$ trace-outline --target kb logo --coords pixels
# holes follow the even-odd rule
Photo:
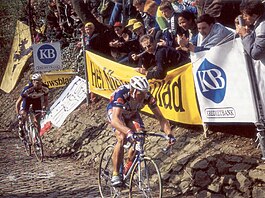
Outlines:
[[[50,43],[34,44],[33,47],[34,67],[35,72],[40,72],[47,71],[58,70],[62,69],[61,53],[60,44],[59,42],[53,42],[55,43]]]
[[[223,101],[226,91],[226,76],[223,70],[219,67],[211,63],[206,59],[205,59],[200,66],[197,72],[197,79],[201,92],[203,96],[216,103],[219,103]]]
[[[42,45],[38,50],[37,55],[39,60],[44,64],[49,64],[53,63],[56,59],[57,58],[57,54],[56,49],[52,46],[48,44],[44,44],[46,45]]]

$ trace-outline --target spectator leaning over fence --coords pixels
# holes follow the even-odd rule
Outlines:
[[[236,30],[242,39],[242,42],[245,50],[248,54],[251,57],[255,60],[262,60],[263,64],[265,64],[265,11],[264,4],[259,0],[247,0],[242,2],[240,5],[240,10],[242,14],[243,18],[244,25],[241,26],[237,25]]]
[[[139,42],[139,38],[143,35],[145,34],[145,30],[144,26],[141,22],[137,22],[133,24],[133,26],[132,30],[135,36],[131,39],[125,42],[125,46],[124,47],[129,50],[129,52],[128,56],[124,59],[123,59],[118,62],[125,64],[129,64],[129,65],[134,67],[138,65],[138,59],[133,58],[134,56],[134,54],[139,54],[141,51],[141,47]]]
[[[167,27],[166,29],[161,31],[162,34],[161,37],[162,40],[165,40],[167,46],[175,47],[178,45],[175,41],[175,37],[177,37],[177,35],[181,35],[185,34],[185,31],[179,26],[178,21],[178,13],[174,12],[174,10],[170,1],[165,0],[163,1],[162,1],[159,8],[167,22]]]
[[[133,31],[133,27],[134,23],[138,22],[137,19],[133,18],[129,20],[128,21],[128,22],[125,27],[125,29],[126,29],[130,32],[129,36],[131,36],[126,40],[133,39],[137,38],[137,36]]]
[[[92,51],[104,56],[110,57],[110,53],[109,40],[107,40],[112,38],[104,38],[103,33],[101,36],[101,33],[97,33],[95,30],[95,27],[93,23],[89,22],[85,24],[85,37],[84,35],[85,50]],[[97,102],[98,98],[99,97],[95,94],[91,92],[90,95],[90,101],[93,103]]]
[[[179,44],[183,50],[195,52],[203,51],[204,50],[208,50],[212,47],[219,45],[232,39],[234,34],[231,30],[229,30],[221,24],[219,23],[215,23],[215,19],[209,15],[205,14],[198,17],[197,22],[198,33],[196,37],[193,41],[193,43],[189,42],[189,40],[184,34],[179,40]]]
[[[99,53],[104,56],[109,56],[110,58],[110,53],[109,40],[114,37],[112,36],[115,34],[108,34],[108,38],[105,37],[103,33],[98,33],[95,28],[94,24],[90,22],[89,22],[85,24],[85,48],[86,50],[93,51]]]
[[[140,22],[136,22],[135,24],[134,22],[133,28],[134,29],[132,29],[135,34],[137,35],[138,39],[145,34],[146,31],[143,24]]]
[[[48,86],[43,83],[41,74],[37,73],[36,73],[32,75],[30,79],[30,83],[25,87],[23,89],[17,101],[16,102],[16,112],[18,116],[19,122],[19,129],[18,131],[20,139],[23,140],[24,138],[25,133],[23,130],[23,124],[26,118],[30,105],[32,105],[32,107],[33,111],[40,110],[48,108],[48,95],[49,91]],[[40,128],[39,123],[39,118],[41,117],[37,117],[35,121],[36,127],[37,125],[39,129]]]
[[[171,130],[170,124],[164,117],[156,103],[156,101],[149,91],[149,84],[146,78],[141,76],[135,76],[130,79],[130,84],[119,87],[116,91],[114,91],[110,98],[110,101],[107,107],[107,115],[117,139],[117,143],[116,143],[112,157],[113,165],[113,175],[111,181],[113,186],[120,186],[122,183],[122,179],[120,176],[119,169],[124,157],[124,149],[123,145],[128,141],[134,141],[134,134],[143,130],[144,130],[144,124],[139,112],[147,104],[159,122],[163,131],[168,135],[169,139],[169,144],[172,144],[176,141]],[[125,173],[129,167],[133,160],[133,149],[130,149],[128,153],[128,159],[125,165]]]
[[[168,70],[176,68],[190,61],[190,60],[187,53],[181,50],[176,50],[175,48],[167,46],[158,46],[156,42],[154,40],[152,36],[148,35],[145,35],[140,38],[140,43],[144,50],[149,54],[154,54],[155,62],[154,66],[156,67],[151,70],[147,71],[147,70],[144,64],[142,68],[137,68],[135,69],[136,71],[145,75],[147,79],[161,79],[165,78]]]
[[[188,31],[188,37],[190,42],[194,43],[197,35],[198,34],[198,30],[197,25],[195,19],[196,19],[194,14],[188,11],[186,11],[184,10],[183,12],[179,13],[178,19],[178,23],[180,27],[181,27],[186,31]]]
[[[124,29],[121,23],[122,22],[116,22],[113,27],[114,28],[115,36],[111,42],[109,42],[109,46],[111,47],[111,54],[114,59],[114,60],[118,61],[126,57],[130,51],[129,52],[129,48],[125,46],[125,40],[124,38],[128,37],[127,34],[124,33]]]

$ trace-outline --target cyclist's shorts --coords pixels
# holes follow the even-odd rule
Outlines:
[[[41,110],[42,108],[41,104],[41,100],[39,99],[37,100],[23,99],[22,104],[20,110],[23,110],[27,112],[28,113],[30,105],[31,103],[32,105],[32,107],[34,111],[37,110]]]
[[[132,124],[136,131],[138,129],[143,129],[145,128],[144,125],[143,121],[139,113],[137,112],[129,118],[125,118],[124,116],[121,116],[120,120],[122,121],[124,125],[130,127],[128,128],[132,128],[131,126]],[[107,115],[109,123],[110,121],[111,123],[112,117],[112,111],[114,110],[110,109],[109,108]],[[113,126],[112,130],[115,132],[116,130]]]

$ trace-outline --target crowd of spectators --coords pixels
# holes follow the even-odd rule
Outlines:
[[[89,10],[93,15],[97,21],[108,26],[107,31],[99,31],[92,22],[83,24],[74,11],[69,0],[49,0],[48,10],[46,14],[46,27],[44,31],[37,30],[35,36],[35,42],[43,41],[47,42],[60,41],[63,47],[67,45],[67,39],[72,38],[79,38],[79,42],[77,42],[77,48],[81,48],[84,43],[84,48],[100,54],[114,61],[134,67],[136,71],[147,76],[147,79],[164,79],[168,70],[176,68],[190,61],[189,56],[191,52],[199,52],[221,44],[230,40],[234,37],[235,33],[242,37],[245,48],[250,55],[255,58],[261,55],[254,55],[264,53],[264,15],[264,6],[260,0],[247,0],[234,2],[230,10],[237,9],[232,13],[238,15],[242,12],[244,20],[248,21],[247,16],[257,16],[243,28],[237,28],[237,32],[232,30],[226,26],[236,28],[233,17],[233,24],[229,23],[223,24],[219,23],[226,20],[219,19],[222,14],[222,7],[220,3],[218,8],[215,0],[205,1],[207,0],[116,0],[86,1],[89,6]],[[254,45],[254,49],[248,49],[254,44],[248,45],[254,42],[253,38],[255,34],[262,34],[257,39],[262,38],[257,42],[261,43],[262,47]],[[256,28],[255,22],[257,19],[260,27]],[[252,12],[256,7],[260,7],[258,11]],[[257,33],[257,29],[261,29],[262,32]],[[254,27],[254,32],[250,29]],[[84,42],[80,42],[82,37]]]

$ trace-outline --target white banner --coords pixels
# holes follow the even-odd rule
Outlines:
[[[264,116],[265,114],[265,77],[265,55],[264,53],[264,58],[262,60],[258,61],[253,60],[253,64],[255,71],[257,83],[260,95],[260,102],[262,106],[263,114]]]
[[[54,42],[56,43],[49,43],[35,44],[34,43],[33,48],[34,66],[35,72],[40,72],[47,71],[58,70],[62,69],[61,53],[60,44],[59,42]]]
[[[80,77],[76,76],[66,89],[64,91],[54,104],[50,107],[51,113],[49,114],[49,118],[54,126],[59,127],[61,126],[68,115],[79,106],[81,102],[85,99],[87,94],[86,87],[86,81]]]
[[[243,52],[243,47],[239,38],[219,46],[214,47],[207,51],[192,54],[193,72],[197,95],[203,122],[225,122],[229,123],[234,122],[240,122],[255,123],[257,120],[257,113],[248,70]]]

